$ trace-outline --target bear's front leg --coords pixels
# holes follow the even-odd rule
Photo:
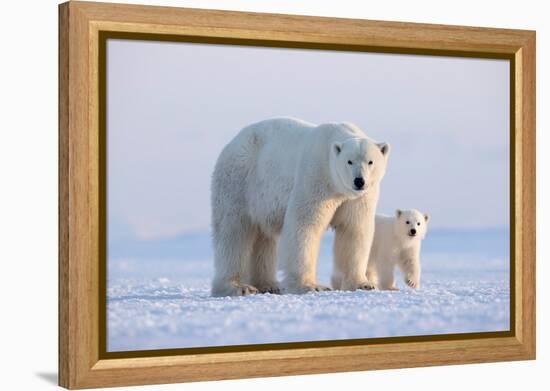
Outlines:
[[[358,289],[371,290],[375,288],[374,283],[368,280],[366,274],[370,252],[374,235],[374,214],[369,206],[369,199],[365,197],[343,203],[336,212],[331,224],[335,230],[335,235],[333,251],[334,263],[333,276],[332,281],[338,281],[339,283],[336,289],[353,291]]]
[[[310,226],[299,229],[295,227],[288,227],[284,229],[279,241],[277,253],[283,267],[284,275],[283,284],[285,293],[304,294],[302,293],[324,291],[331,290],[326,286],[317,284],[316,279],[316,268],[317,258],[322,232],[314,227]]]
[[[282,266],[284,273],[283,287],[285,293],[303,294],[309,292],[327,291],[331,288],[316,283],[317,260],[321,237],[329,222],[335,207],[330,202],[316,203],[311,201],[298,207],[289,207],[285,216],[285,220],[277,248],[278,263]]]
[[[366,276],[366,272],[372,237],[369,238],[369,233],[359,227],[354,228],[350,227],[339,227],[335,229],[334,252],[334,263],[333,280],[339,280],[340,283],[337,289],[344,290],[355,290],[360,289],[367,290],[371,290],[375,288],[374,283],[369,281]]]

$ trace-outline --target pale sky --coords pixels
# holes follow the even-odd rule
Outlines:
[[[431,226],[460,229],[508,226],[509,215],[509,62],[500,60],[325,51],[118,40],[109,40],[107,47],[107,70],[108,220],[110,237],[164,238],[186,233],[208,231],[210,220],[210,179],[218,153],[245,125],[270,117],[291,116],[315,123],[347,121],[359,126],[372,138],[390,143],[392,148],[386,176],[382,182],[378,213],[392,213],[397,208],[416,208],[432,215]]]

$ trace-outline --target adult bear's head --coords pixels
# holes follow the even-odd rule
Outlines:
[[[339,192],[356,197],[368,192],[370,188],[378,184],[385,174],[386,166],[390,150],[389,144],[385,143],[378,143],[366,138],[350,138],[342,142],[336,142],[332,145],[330,162],[332,180]]]

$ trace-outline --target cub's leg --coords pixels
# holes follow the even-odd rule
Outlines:
[[[398,263],[399,267],[402,272],[405,283],[410,287],[414,289],[420,288],[420,277],[421,271],[419,258],[414,256],[412,257],[407,257],[402,260]]]
[[[250,283],[262,293],[271,293],[278,294],[282,292],[276,278],[277,267],[276,262],[276,239],[267,236],[259,232],[254,243],[254,244],[248,272],[250,279]]]
[[[399,290],[395,287],[394,274],[394,264],[386,260],[382,260],[376,265],[377,281],[377,285],[378,289],[383,290]]]

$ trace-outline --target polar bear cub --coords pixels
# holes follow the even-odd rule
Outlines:
[[[334,275],[338,278],[340,290],[373,289],[367,280],[365,272],[373,236],[380,181],[384,175],[390,147],[385,143],[378,143],[367,137],[361,129],[349,123],[330,123],[315,125],[289,117],[262,121],[244,128],[222,151],[216,163],[212,179],[212,220],[215,272],[212,284],[213,296],[244,295],[260,292],[281,293],[303,293],[329,289],[316,282],[316,267],[321,236],[329,225],[335,229],[334,254]],[[276,279],[277,264],[284,271],[282,287]]]
[[[407,285],[415,289],[420,287],[420,275],[421,271],[420,256],[421,243],[427,232],[429,216],[414,209],[408,210],[397,209],[395,216],[389,216],[377,215],[375,221],[375,232],[367,269],[367,279],[379,289],[386,290],[397,290],[394,284],[394,270],[396,265],[400,269]]]

